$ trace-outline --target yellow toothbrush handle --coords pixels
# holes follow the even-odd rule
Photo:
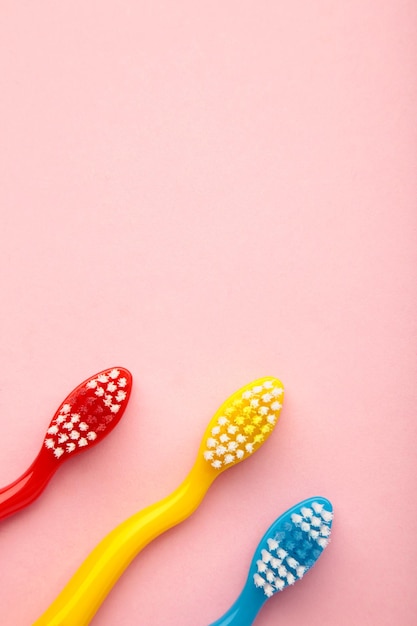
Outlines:
[[[87,626],[114,585],[133,559],[148,543],[168,529],[190,516],[199,504],[216,476],[216,473],[207,470],[207,464],[198,460],[185,480],[171,495],[135,514],[119,525],[104,538],[90,554],[55,600],[41,617],[32,626]]]

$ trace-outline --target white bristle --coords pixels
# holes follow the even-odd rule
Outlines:
[[[284,565],[280,565],[278,569],[278,575],[282,578],[286,576],[287,574],[287,570],[285,566]]]
[[[235,441],[230,441],[227,447],[229,452],[233,452],[237,449],[238,445],[239,444]]]
[[[263,383],[263,387],[266,389],[271,389],[273,387],[273,383],[269,380],[268,380]]]
[[[264,586],[265,584],[265,580],[260,575],[256,573],[253,578],[254,578],[254,582],[255,586],[259,588]]]
[[[231,426],[228,426],[227,431],[230,434],[236,434],[237,430],[238,430],[237,426],[233,425],[229,425]]]
[[[285,586],[285,581],[280,578],[276,578],[275,582],[275,586],[280,592]]]
[[[54,425],[50,427],[47,432],[49,434],[57,434],[59,430],[58,426],[56,425]]]
[[[280,548],[277,550],[277,554],[280,559],[285,559],[288,555],[288,554],[284,549]]]
[[[268,569],[265,573],[265,574],[267,581],[271,583],[274,582],[275,578],[273,571]]]
[[[96,439],[97,438],[97,434],[93,431],[89,431],[87,435],[87,439],[91,440],[92,441]]]
[[[329,527],[325,525],[322,525],[320,529],[320,534],[325,537],[329,537],[331,532]]]
[[[237,458],[241,459],[244,455],[244,454],[243,450],[239,449],[237,451],[236,449],[236,454]]]
[[[106,394],[105,396],[105,400],[103,402],[106,407],[111,407],[112,403],[112,398],[111,394]]]
[[[250,406],[254,408],[257,408],[259,405],[259,400],[255,398],[250,401]]]
[[[293,569],[295,569],[297,568],[299,564],[297,560],[292,557],[288,557],[286,560],[287,565]]]
[[[83,447],[88,445],[88,440],[86,438],[82,437],[83,438],[78,439],[78,443],[79,447]]]
[[[329,522],[333,519],[333,513],[329,511],[325,510],[324,510],[321,512],[321,516],[324,521]]]
[[[230,439],[230,437],[226,434],[221,434],[219,438],[221,443],[225,443],[229,441]]]
[[[259,572],[264,573],[268,569],[266,563],[262,560],[258,560],[256,564],[257,564],[258,573]]]
[[[261,555],[263,562],[268,563],[269,563],[272,557],[272,556],[266,549],[262,549],[261,554]]]
[[[262,401],[266,403],[268,403],[272,400],[273,396],[271,394],[267,393],[262,396]]]
[[[314,539],[315,541],[319,536],[319,531],[314,529],[310,531],[310,537]]]
[[[217,446],[217,440],[213,438],[208,438],[207,441],[207,447],[209,448],[213,448]]]
[[[236,441],[239,443],[244,443],[246,441],[247,437],[240,433],[236,436]]]
[[[324,505],[316,502],[313,502],[311,506],[312,508],[316,514],[320,514],[324,507]]]
[[[328,538],[320,537],[317,539],[317,543],[322,549],[326,548],[329,542],[329,540]]]
[[[224,462],[226,464],[230,464],[234,462],[235,458],[236,457],[232,454],[229,453],[225,455]]]
[[[294,524],[298,525],[302,523],[303,519],[301,515],[295,513],[291,515],[291,519]]]
[[[222,426],[228,423],[228,419],[224,416],[222,416],[218,418],[218,424]]]
[[[223,445],[219,445],[216,449],[216,455],[220,456],[224,455],[227,450],[225,446]]]
[[[75,443],[71,442],[69,443],[67,443],[66,446],[67,452],[72,452],[74,451],[76,447]]]
[[[267,597],[271,597],[272,596],[274,592],[274,588],[273,587],[270,583],[266,583],[264,587],[264,592]]]
[[[216,426],[212,428],[211,433],[214,437],[215,436],[220,433],[220,429],[221,430],[219,426]]]
[[[267,543],[269,550],[276,550],[279,546],[279,544],[275,539],[269,538],[267,539]]]
[[[281,402],[275,401],[271,404],[271,408],[273,411],[277,411],[282,408]]]
[[[271,565],[274,569],[278,569],[278,567],[282,564],[282,560],[279,559],[274,557],[274,558],[271,559]]]
[[[54,450],[54,454],[56,458],[60,458],[64,453],[64,449],[62,447],[58,447]]]
[[[251,443],[249,443],[245,445],[245,448],[247,452],[252,453],[253,451],[253,444]]]
[[[78,426],[79,430],[82,431],[86,431],[88,430],[88,426],[85,422],[81,422]]]
[[[48,449],[52,449],[54,446],[54,440],[52,438],[49,438],[45,439],[45,445]]]
[[[319,517],[313,516],[311,519],[311,525],[314,527],[320,527],[321,525],[321,519]]]
[[[310,529],[310,524],[306,523],[308,522],[303,521],[301,524],[301,529],[306,532],[308,532]]]
[[[205,459],[208,460],[212,460],[213,458],[213,452],[211,451],[205,451],[203,454]]]
[[[247,389],[244,393],[243,391],[242,398],[245,399],[250,399],[252,395],[252,391],[248,390]]]
[[[305,507],[304,507],[302,508],[301,509],[301,514],[306,518],[311,518],[313,515],[313,510],[309,508]]]
[[[75,413],[71,415],[71,421],[75,424],[79,422],[80,420],[80,415],[76,413]]]
[[[223,463],[219,460],[216,460],[211,463],[211,464],[213,468],[217,469],[221,468],[222,464]]]
[[[262,386],[256,386],[253,388],[253,392],[257,394],[259,394],[262,390]]]
[[[300,565],[300,566],[297,567],[296,572],[298,578],[302,578],[307,569],[306,567]]]
[[[267,415],[269,411],[268,407],[264,406],[261,406],[258,410],[258,414],[263,416]]]
[[[277,419],[277,417],[273,414],[269,414],[267,418],[268,423],[272,424],[273,426],[276,423]]]
[[[288,573],[287,576],[287,581],[289,585],[293,585],[295,583],[296,579],[292,573]]]
[[[271,393],[274,397],[281,396],[283,392],[283,389],[279,387],[275,387],[271,392]]]

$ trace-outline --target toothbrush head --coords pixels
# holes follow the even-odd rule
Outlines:
[[[208,426],[200,448],[200,452],[209,466],[219,473],[252,455],[266,440],[272,432],[278,420],[282,405],[283,397],[283,385],[277,378],[267,377],[256,380],[242,388],[226,400],[213,417]]]
[[[247,584],[254,584],[258,592],[264,594],[264,600],[300,580],[304,575],[315,563],[329,543],[333,516],[333,509],[331,504],[327,499],[320,497],[314,497],[299,503],[287,511],[276,520],[267,531],[259,544],[252,561]]]
[[[130,395],[132,384],[132,377],[129,371],[120,367],[105,370],[88,379],[73,390],[60,406],[51,421],[44,439],[44,447],[58,460],[64,461],[78,453],[94,446],[110,433],[120,420],[125,410]]]

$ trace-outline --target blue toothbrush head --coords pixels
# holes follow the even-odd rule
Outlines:
[[[252,561],[248,581],[251,580],[259,592],[264,594],[264,600],[300,580],[304,575],[315,563],[329,543],[333,516],[333,508],[330,502],[321,496],[304,500],[287,511],[276,520],[267,531],[259,544]]]

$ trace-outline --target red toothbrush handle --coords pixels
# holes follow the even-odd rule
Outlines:
[[[60,465],[47,449],[42,448],[34,462],[32,464],[22,476],[9,485],[0,490],[0,520],[13,514],[33,502],[43,491],[56,470]]]

